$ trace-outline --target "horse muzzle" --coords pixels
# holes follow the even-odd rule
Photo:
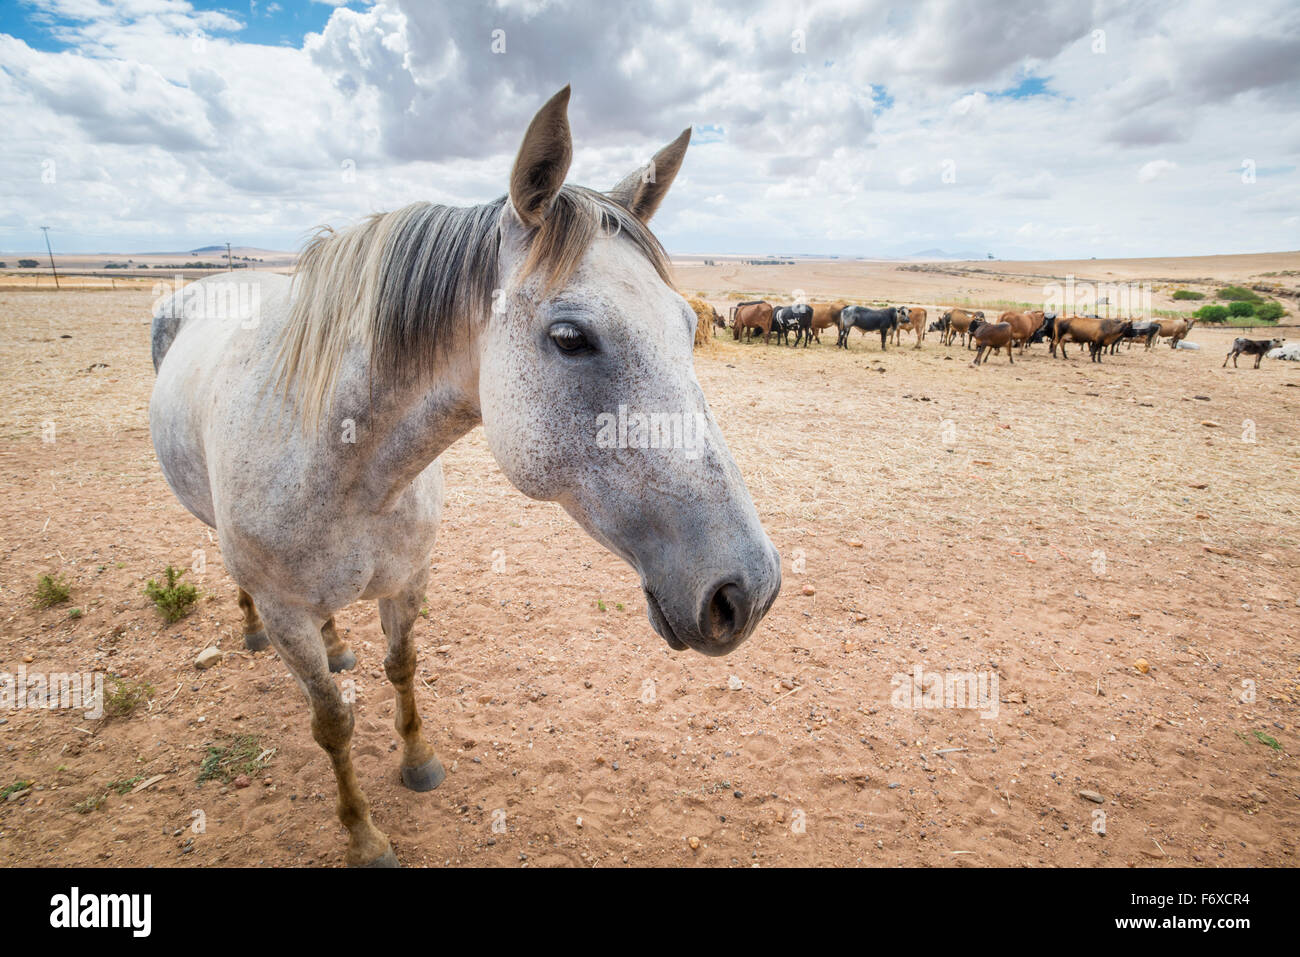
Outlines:
[[[647,614],[653,628],[673,650],[691,649],[711,657],[723,656],[734,650],[752,633],[770,608],[780,590],[781,582],[781,565],[779,555],[769,541],[765,541],[762,558],[740,571],[708,580],[708,584],[698,589],[681,589],[644,582],[643,587],[647,602]]]

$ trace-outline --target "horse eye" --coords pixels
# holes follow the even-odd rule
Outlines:
[[[549,332],[550,337],[560,351],[569,354],[575,354],[587,351],[590,347],[586,335],[576,326],[567,322],[557,322],[550,327]]]

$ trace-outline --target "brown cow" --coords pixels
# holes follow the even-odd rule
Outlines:
[[[1170,348],[1176,348],[1178,342],[1185,338],[1190,332],[1197,320],[1194,318],[1190,320],[1182,319],[1173,320],[1167,319],[1156,320],[1160,327],[1158,338],[1170,338]]]
[[[1012,331],[1012,341],[1019,344],[1022,356],[1026,345],[1042,326],[1044,322],[1045,313],[1040,310],[1035,311],[1004,311],[999,318],[999,322],[1004,322],[1010,324]]]
[[[770,341],[773,309],[770,303],[763,301],[750,301],[737,304],[733,312],[733,335],[735,340],[740,341],[743,330],[752,329],[764,335],[765,345]]]
[[[1012,355],[1013,333],[1013,325],[1007,322],[989,323],[976,317],[971,323],[969,329],[971,340],[977,345],[976,356],[972,364],[977,367],[982,361],[986,363],[987,357],[1001,348],[1005,348],[1009,359],[1009,364],[1015,364]]]
[[[967,338],[972,320],[977,319],[983,321],[985,317],[983,311],[969,311],[958,308],[953,308],[943,313],[942,318],[947,324],[944,340],[944,345],[950,345],[954,342],[957,335],[961,334],[964,348],[969,346]]]
[[[811,323],[811,330],[814,340],[820,343],[819,333],[823,329],[834,327],[838,330],[840,313],[848,304],[842,300],[838,300],[832,303],[812,303],[813,311]]]
[[[902,307],[907,309],[908,323],[898,323],[892,335],[895,346],[901,346],[901,334],[904,328],[911,329],[916,336],[916,343],[913,349],[921,349],[921,341],[925,337],[928,314],[926,309],[919,307]]]
[[[1067,340],[1088,345],[1091,360],[1100,364],[1103,350],[1118,339],[1123,333],[1125,322],[1117,319],[1088,318],[1073,316],[1065,319],[1058,318],[1054,325],[1051,353],[1054,357],[1059,346],[1062,358],[1068,358],[1064,346]]]

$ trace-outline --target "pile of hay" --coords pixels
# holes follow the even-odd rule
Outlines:
[[[698,348],[711,340],[713,335],[713,326],[715,313],[712,305],[697,297],[690,297],[686,300],[697,315],[697,322],[694,341],[694,347]]]

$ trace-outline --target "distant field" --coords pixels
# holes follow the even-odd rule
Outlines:
[[[1300,362],[1220,369],[1232,332],[1196,327],[1193,350],[1124,348],[1097,366],[1075,347],[1064,361],[1036,346],[1011,366],[1003,354],[976,370],[960,345],[890,348],[855,334],[846,353],[827,340],[806,350],[713,340],[695,354],[699,381],[784,564],[783,592],[752,639],[724,660],[670,653],[650,629],[636,575],[579,530],[558,506],[528,500],[505,482],[477,428],[444,454],[448,498],[425,612],[416,624],[418,701],[449,778],[431,795],[402,789],[393,766],[393,690],[381,671],[384,641],[372,602],[341,609],[336,619],[357,654],[355,764],[379,822],[409,865],[531,865],[1295,866],[1300,826],[1296,756],[1300,718]],[[272,652],[244,652],[235,589],[212,533],[179,505],[161,476],[149,437],[149,290],[0,291],[0,476],[6,492],[0,507],[0,670],[99,671],[153,689],[133,715],[93,724],[71,711],[10,711],[0,730],[6,787],[32,786],[0,805],[0,865],[179,866],[340,864],[341,853],[328,760],[311,738],[301,693]],[[911,302],[1031,300],[1031,280],[910,271],[893,264],[808,263],[786,268],[682,267],[682,286],[726,303],[725,293],[801,284],[812,294]],[[987,721],[968,708],[900,709],[891,696],[917,669],[998,675],[998,716]],[[141,590],[169,564],[189,568],[197,551],[206,556],[197,608],[167,626]],[[210,746],[238,737],[269,755],[248,788],[198,782]],[[1225,256],[1219,266],[1156,260],[1132,273],[1243,279],[1267,263]],[[71,600],[42,610],[31,599],[40,574],[64,577]],[[213,644],[227,654],[220,666],[197,672],[195,654]],[[494,838],[492,812],[508,807],[510,838]],[[202,836],[188,831],[196,808],[208,822]],[[504,574],[489,571],[496,549],[508,556]],[[1111,263],[1075,263],[1105,275]]]
[[[1153,311],[1158,315],[1189,315],[1201,305],[1213,302],[1216,291],[1226,284],[1255,285],[1275,290],[1260,294],[1279,300],[1290,313],[1282,322],[1296,322],[1300,316],[1300,252],[1205,257],[1027,262],[993,261],[919,263],[843,260],[798,260],[791,266],[758,266],[741,264],[737,259],[714,259],[714,265],[702,265],[702,258],[685,258],[677,265],[678,288],[718,303],[758,295],[787,303],[802,293],[813,299],[842,298],[857,302],[874,301],[926,306],[949,305],[1008,308],[1043,307],[1044,287],[1072,275],[1079,281],[1099,284],[1136,282],[1151,284]],[[1178,288],[1207,294],[1204,301],[1178,301],[1171,297]]]

